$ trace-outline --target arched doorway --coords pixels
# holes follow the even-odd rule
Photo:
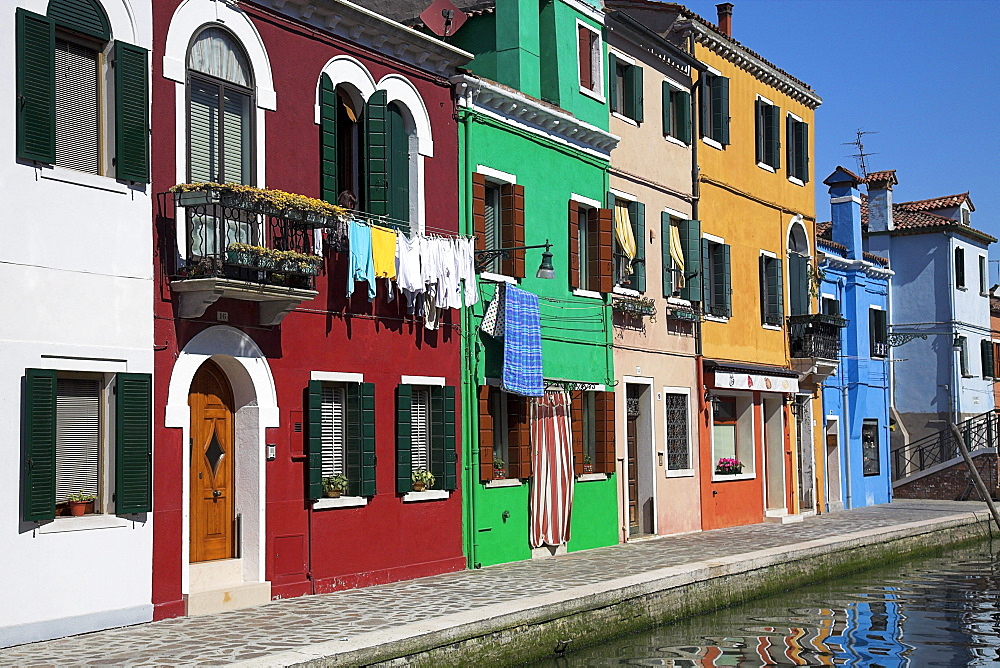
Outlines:
[[[233,392],[224,372],[214,361],[208,359],[200,367],[192,380],[189,397],[191,426],[190,431],[190,562],[198,562],[233,558],[235,554],[234,533],[235,465],[235,433]]]

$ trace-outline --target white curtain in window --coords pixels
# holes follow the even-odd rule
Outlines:
[[[56,414],[57,418],[56,443],[56,503],[65,502],[70,494],[85,492],[98,495],[101,436],[100,403],[100,382],[94,379],[70,378],[59,378],[57,382]]]
[[[615,230],[616,236],[619,246],[627,259],[625,266],[625,274],[633,274],[632,261],[636,256],[636,242],[633,232],[628,209],[626,205],[616,201],[615,208]]]
[[[686,283],[685,276],[685,259],[683,253],[679,231],[679,227],[675,225],[670,225],[670,238],[669,242],[670,254],[675,266],[679,273],[677,279],[676,288],[684,288]]]
[[[227,32],[216,28],[210,28],[202,31],[191,48],[188,58],[188,67],[193,70],[219,78],[248,88],[252,86],[251,70],[241,47]]]

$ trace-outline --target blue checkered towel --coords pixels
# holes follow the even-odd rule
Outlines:
[[[543,396],[544,392],[539,303],[537,296],[514,286],[507,286],[505,304],[504,354],[502,386],[505,391],[526,396]]]

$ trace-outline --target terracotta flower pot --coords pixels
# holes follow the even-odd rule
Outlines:
[[[493,480],[502,480],[507,478],[506,472],[505,468],[493,468]]]
[[[592,464],[584,464],[583,467],[584,474],[591,474],[594,472],[594,468]]]
[[[68,503],[71,516],[81,516],[85,515],[87,507],[91,502],[87,501],[72,501]]]
[[[342,494],[342,490],[336,489],[329,489],[325,491],[325,496],[329,498],[339,498]]]
[[[418,491],[416,492],[424,491],[426,486],[425,482],[419,481],[415,481],[413,484],[413,491]]]

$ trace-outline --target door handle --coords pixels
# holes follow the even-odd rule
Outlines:
[[[213,493],[213,497],[217,497],[215,498],[222,496],[222,492],[219,490],[213,490],[212,495]]]

